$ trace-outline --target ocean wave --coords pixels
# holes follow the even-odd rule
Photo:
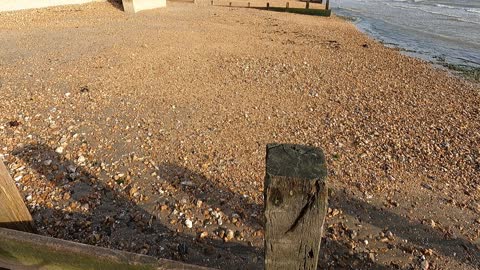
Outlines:
[[[400,3],[387,3],[385,4],[391,7],[407,10],[415,10],[420,11],[434,15],[437,15],[445,17],[454,19],[458,21],[476,24],[480,24],[480,20],[477,14],[480,14],[480,8],[457,8],[452,6],[437,4],[435,6],[419,5],[413,5],[405,3],[406,4]],[[474,13],[474,15],[471,14]]]
[[[480,14],[480,8],[470,8],[472,9],[467,9],[466,11],[471,13],[475,13]]]
[[[402,9],[406,9],[422,11],[428,13],[436,15],[440,15],[455,18],[461,18],[461,16],[459,15],[455,15],[450,13],[440,12],[442,11],[437,11],[427,8],[424,7],[426,6],[418,6],[408,5],[404,5],[386,4],[389,6]]]
[[[457,7],[447,5],[441,4],[437,4],[434,6],[442,8],[454,9],[457,9]]]

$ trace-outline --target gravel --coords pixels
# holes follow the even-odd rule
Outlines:
[[[326,18],[239,8],[211,7],[207,5],[169,2],[168,8],[127,15],[110,3],[102,3],[15,12],[0,13],[0,151],[32,214],[39,234],[223,269],[261,269],[263,242],[262,218],[265,145],[272,142],[300,143],[321,147],[326,153],[329,170],[330,202],[320,264],[326,269],[479,269],[480,226],[477,220],[480,213],[480,107],[479,86],[388,48],[358,32],[352,24],[336,17]]]

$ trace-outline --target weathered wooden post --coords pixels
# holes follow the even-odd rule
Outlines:
[[[0,228],[0,269],[31,270],[45,270],[49,269],[76,270],[92,269],[111,270],[143,270],[147,269],[166,270],[213,270],[213,269],[192,265],[188,265],[183,263],[169,260],[156,258],[138,254],[92,246],[19,231],[12,230],[4,228]]]
[[[268,1],[266,4],[266,9],[268,10],[270,5]]]
[[[329,0],[326,0],[326,2],[325,9],[328,10],[329,10]]]
[[[289,2],[286,2],[286,9],[290,8],[289,7]]]
[[[280,144],[268,144],[267,149],[265,187],[264,195],[265,199],[265,270],[302,269],[316,270],[318,261],[324,221],[327,209],[327,188],[326,183],[327,171],[324,153],[319,149],[302,145]]]
[[[304,8],[309,9],[310,0],[307,0],[306,3],[306,7]]]
[[[9,228],[29,232],[33,232],[34,230],[32,218],[18,190],[14,181],[10,176],[7,169],[0,158],[0,227]]]

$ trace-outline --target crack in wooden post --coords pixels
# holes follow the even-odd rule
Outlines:
[[[265,270],[280,269],[308,269],[315,270],[317,266],[324,221],[327,209],[327,190],[326,181],[327,171],[324,154],[320,149],[306,146],[289,144],[269,144],[267,148],[265,185],[264,195],[265,199]]]

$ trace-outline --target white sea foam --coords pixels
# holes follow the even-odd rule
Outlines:
[[[467,9],[467,12],[473,13],[477,13],[480,14],[480,8],[470,8],[472,9]]]
[[[441,4],[436,4],[435,6],[442,8],[455,9],[457,9],[457,7],[447,5]]]

